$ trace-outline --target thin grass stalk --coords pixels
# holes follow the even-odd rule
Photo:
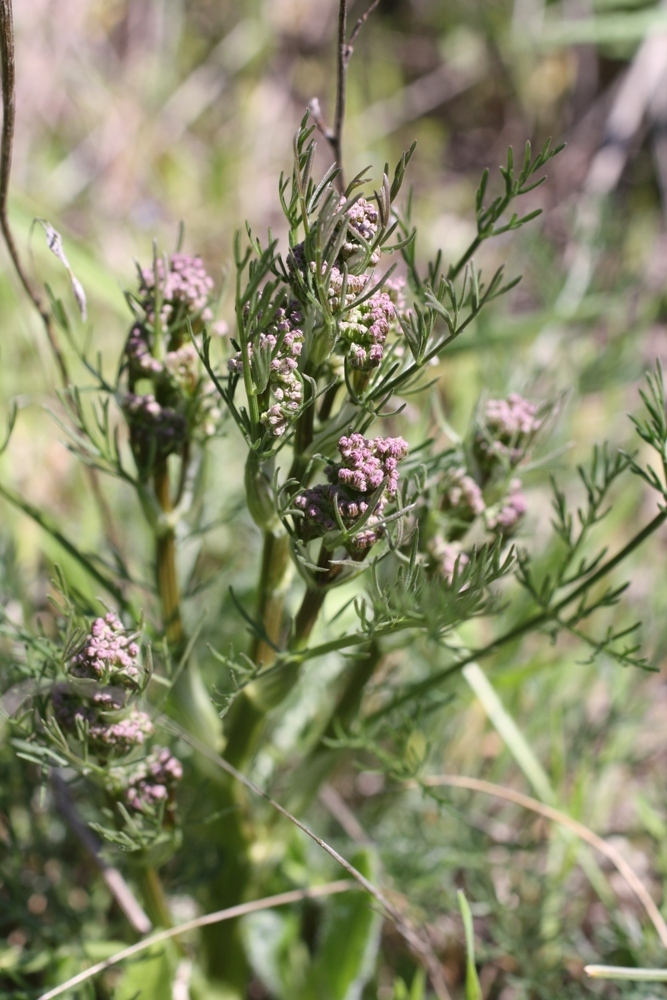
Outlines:
[[[654,927],[663,946],[667,949],[667,924],[647,889],[632,867],[614,847],[583,824],[563,812],[522,793],[484,780],[456,775],[437,775],[409,783],[409,787],[456,787],[479,792],[507,800],[544,817],[565,827],[606,857],[615,867],[642,906]]]
[[[427,934],[415,928],[403,912],[379,889],[342,855],[243,773],[192,735],[184,731],[164,716],[161,722],[164,728],[183,739],[246,789],[269,804],[272,808],[301,831],[324,851],[368,892],[380,905],[392,921],[407,944],[429,973],[434,990],[440,1000],[452,1000],[444,977],[442,967],[435,954]]]
[[[300,890],[294,890],[242,904],[193,919],[177,926],[160,931],[100,962],[40,996],[37,1000],[52,1000],[124,961],[156,945],[197,929],[225,922],[251,913],[286,905],[308,899],[320,898],[357,889],[356,883],[350,880],[340,880],[335,882]]]

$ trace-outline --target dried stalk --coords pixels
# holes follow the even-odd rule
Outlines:
[[[174,735],[181,738],[253,793],[262,799],[310,838],[331,857],[377,901],[394,924],[406,943],[423,964],[431,978],[431,982],[439,1000],[451,1000],[440,963],[425,935],[415,930],[402,912],[375,886],[357,869],[332,847],[275,800],[266,792],[221,756],[166,717],[161,717],[160,724]],[[48,1000],[47,996],[38,1000]]]
[[[155,945],[196,929],[242,916],[255,912],[307,899],[317,898],[353,890],[356,888],[355,883],[345,880],[335,882],[302,890],[294,890],[250,902],[192,919],[178,926],[161,931],[123,950],[76,975],[63,984],[41,995],[37,1000],[52,1000],[115,965]]]
[[[110,892],[133,928],[138,934],[145,935],[152,929],[152,924],[120,872],[114,867],[104,860],[101,854],[101,846],[88,826],[84,823],[71,799],[66,785],[62,778],[54,771],[51,778],[55,796],[56,806],[77,838],[89,853],[100,872]]]
[[[654,926],[663,945],[667,948],[667,924],[645,886],[633,869],[618,851],[610,844],[581,823],[564,813],[556,809],[520,792],[480,779],[454,775],[440,775],[426,778],[419,782],[411,782],[412,787],[424,786],[429,787],[457,787],[480,792],[507,800],[542,816],[567,828],[611,861],[641,904]]]
[[[347,22],[348,0],[340,0],[338,25],[337,62],[337,82],[334,125],[333,129],[327,127],[322,115],[318,99],[313,99],[309,105],[312,117],[320,131],[331,146],[339,172],[336,179],[336,185],[342,194],[345,190],[343,163],[343,130],[346,106],[347,72],[354,49],[354,44],[362,27],[379,4],[381,0],[374,0],[357,22],[348,40],[347,35]]]

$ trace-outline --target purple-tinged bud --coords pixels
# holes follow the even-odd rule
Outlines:
[[[345,314],[345,318],[339,324],[341,339],[347,346],[347,358],[352,368],[366,371],[379,365],[383,356],[383,348],[390,330],[397,328],[396,309],[389,295],[383,291],[378,291],[368,299]]]
[[[526,500],[521,488],[521,481],[515,478],[510,484],[510,490],[508,494],[502,501],[487,512],[487,528],[505,538],[510,537],[517,529],[527,510]]]
[[[443,537],[437,535],[428,545],[429,552],[440,574],[450,587],[454,580],[455,574],[460,574],[463,568],[469,561],[469,557],[455,544],[447,542]]]
[[[347,211],[348,221],[348,239],[343,245],[340,256],[345,260],[362,251],[362,244],[354,238],[356,233],[367,243],[372,244],[378,232],[379,218],[379,213],[375,205],[361,196]],[[372,253],[369,261],[370,265],[376,265],[380,259],[380,249],[376,248]],[[342,198],[338,208],[344,205],[346,199]]]
[[[160,317],[163,324],[184,323],[186,317],[206,322],[213,318],[210,306],[214,285],[214,281],[207,273],[201,258],[175,252],[169,258],[167,271],[163,258],[157,258],[156,265],[143,268],[140,273],[140,289],[143,294],[142,304],[150,322],[155,322],[156,274],[157,270],[157,284],[161,292],[162,301]]]
[[[478,459],[483,467],[490,468],[495,464],[508,464],[512,467],[516,466],[524,459],[533,440],[543,421],[538,415],[535,405],[516,394],[512,394],[505,400],[489,400],[484,407],[481,425],[475,437],[475,449]]]
[[[187,423],[184,417],[171,408],[159,405],[153,394],[137,395],[133,393],[127,393],[123,402],[123,406],[130,431],[130,440],[135,458],[140,469],[144,471],[151,465],[162,461],[182,447],[187,438]]]
[[[173,812],[175,805],[175,792],[177,783],[181,780],[183,773],[182,765],[167,748],[155,747],[146,758],[138,763],[130,774],[126,791],[126,799],[129,806],[139,812],[154,813],[164,802],[168,812]]]
[[[467,523],[471,522],[485,511],[485,505],[481,489],[472,477],[466,474],[465,468],[458,468],[450,471],[445,481],[441,504],[442,510],[451,515],[454,519]]]
[[[140,378],[151,378],[161,375],[164,371],[164,366],[158,359],[153,356],[150,345],[151,335],[148,329],[145,325],[137,323],[131,328],[125,347],[125,356],[129,369],[131,385]]]
[[[339,464],[327,466],[325,470],[329,483],[314,486],[298,494],[294,501],[295,507],[303,512],[303,518],[298,519],[297,530],[305,542],[337,529],[336,509],[347,530],[353,529],[356,521],[368,513],[369,505],[368,500],[384,482],[385,487],[363,529],[348,542],[350,550],[357,552],[369,548],[384,534],[384,526],[380,522],[386,504],[395,498],[398,486],[398,462],[407,456],[408,444],[401,438],[377,438],[371,441],[356,433],[339,439],[338,449],[343,461]]]
[[[115,685],[136,690],[139,686],[140,676],[140,669],[138,661],[139,648],[132,636],[127,633],[122,623],[114,613],[110,612],[103,618],[98,618],[93,622],[90,633],[85,639],[81,650],[72,659],[68,671],[73,677],[94,679],[105,685]]]
[[[141,746],[154,730],[153,724],[147,713],[133,709],[126,718],[113,722],[106,722],[102,716],[89,726],[89,736],[91,744],[99,753],[112,752],[117,755],[125,755],[137,746]]]
[[[298,368],[298,359],[302,351],[304,336],[301,326],[303,320],[296,301],[291,301],[286,309],[281,307],[277,310],[273,322],[266,331],[259,334],[256,345],[258,351],[270,351],[273,355],[270,364],[268,386],[273,401],[261,415],[262,422],[275,437],[282,436],[299,413],[303,403],[303,384]],[[243,376],[243,355],[240,351],[227,363],[230,373]],[[256,344],[249,343],[249,354],[252,369]]]

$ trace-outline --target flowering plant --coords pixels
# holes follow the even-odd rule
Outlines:
[[[647,665],[628,628],[610,628],[600,637],[589,623],[594,614],[617,603],[622,589],[597,586],[665,520],[667,425],[661,373],[650,376],[639,434],[660,458],[662,474],[626,453],[597,449],[580,474],[587,501],[574,515],[554,479],[551,570],[521,535],[534,510],[523,488],[555,407],[514,394],[481,402],[466,433],[459,436],[441,421],[425,430],[410,424],[407,403],[430,389],[439,359],[494,301],[517,285],[500,267],[487,280],[472,258],[485,240],[520,228],[537,214],[507,216],[508,207],[542,182],[544,168],[561,147],[526,152],[518,168],[510,149],[502,174],[503,194],[488,202],[486,173],[476,194],[475,236],[460,257],[445,267],[440,251],[424,268],[403,187],[414,144],[371,190],[367,170],[344,183],[341,144],[347,62],[346,1],[340,0],[342,33],[336,127],[327,131],[317,105],[304,115],[294,138],[292,173],[280,177],[277,197],[286,222],[286,240],[237,234],[234,244],[234,331],[214,321],[220,295],[201,258],[176,250],[137,268],[136,286],[125,294],[131,317],[114,380],[75,338],[65,305],[54,297],[43,314],[50,337],[67,336],[89,376],[85,393],[72,382],[63,361],[62,424],[96,491],[100,474],[112,474],[134,493],[152,546],[148,572],[134,576],[116,549],[113,560],[92,559],[17,496],[1,491],[49,531],[114,604],[104,611],[61,574],[52,635],[37,635],[2,613],[0,632],[17,653],[8,672],[6,713],[17,753],[67,799],[70,816],[80,807],[97,838],[91,851],[104,869],[104,852],[124,857],[141,896],[140,907],[122,906],[136,931],[158,924],[168,939],[180,936],[170,909],[170,872],[194,876],[196,901],[206,912],[190,929],[203,929],[195,949],[191,996],[245,996],[256,975],[278,995],[316,996],[332,981],[347,930],[354,941],[336,998],[359,997],[380,943],[377,914],[348,882],[328,884],[322,894],[345,893],[346,903],[332,903],[308,951],[306,929],[280,925],[263,956],[241,915],[251,912],[249,896],[273,886],[292,899],[309,899],[308,864],[294,846],[294,828],[309,836],[381,906],[440,998],[449,995],[441,963],[427,931],[382,889],[378,854],[365,840],[349,860],[312,833],[302,820],[345,755],[353,753],[389,782],[422,789],[430,749],[423,718],[446,709],[436,695],[446,681],[527,634],[566,632],[626,665]],[[206,457],[219,439],[230,450],[243,443],[243,526],[262,536],[256,584],[230,590],[208,647],[183,607],[192,590],[180,560],[195,535],[205,536]],[[661,497],[659,513],[612,557],[588,543],[616,480],[628,471],[641,477]],[[335,161],[319,180],[314,177],[317,127],[333,147]],[[182,941],[163,957],[169,989],[190,951]],[[279,726],[301,712],[301,730],[279,761]],[[336,682],[312,697],[307,684],[334,662]],[[293,978],[277,973],[287,939],[292,945]],[[158,608],[138,627],[144,595]],[[409,642],[420,650],[415,662],[401,653]],[[486,642],[473,629],[483,618]],[[284,800],[271,797],[283,782]]]

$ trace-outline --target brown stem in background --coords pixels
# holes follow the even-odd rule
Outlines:
[[[74,834],[91,856],[111,894],[136,932],[141,935],[149,933],[152,928],[151,920],[144,911],[120,872],[101,856],[101,846],[91,830],[80,816],[71,798],[66,783],[54,769],[50,775],[57,809],[65,819]]]
[[[313,99],[309,105],[312,117],[320,131],[329,143],[333,151],[336,163],[340,171],[336,179],[336,186],[342,194],[345,190],[344,173],[343,168],[342,137],[345,114],[347,74],[350,60],[354,50],[354,44],[362,27],[379,4],[381,0],[374,0],[363,15],[359,18],[348,40],[347,35],[347,16],[348,0],[340,0],[338,25],[337,70],[337,86],[334,125],[333,129],[326,127],[317,99]]]
[[[345,189],[342,155],[342,136],[345,112],[346,98],[347,70],[349,63],[347,40],[347,0],[340,0],[339,11],[338,34],[337,73],[337,88],[334,127],[332,137],[328,139],[333,149],[339,172],[336,181],[338,188],[342,193]]]
[[[373,1],[365,12],[358,20],[351,34],[347,47],[347,58],[348,64],[354,49],[354,44],[361,29],[370,16],[379,5],[380,0],[373,0]]]
[[[15,119],[15,66],[12,0],[0,0],[0,50],[2,62],[2,96],[3,112],[2,135],[0,146],[0,228],[16,272],[26,292],[42,318],[48,339],[58,366],[62,382],[66,388],[71,382],[66,363],[56,336],[51,315],[26,274],[20,259],[7,214],[7,203],[11,166]]]

